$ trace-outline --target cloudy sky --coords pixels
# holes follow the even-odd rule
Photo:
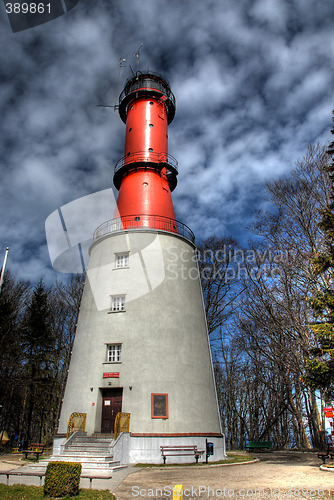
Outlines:
[[[177,218],[189,226],[200,240],[211,235],[236,237],[244,244],[250,236],[245,229],[252,221],[256,209],[265,207],[265,181],[287,174],[305,153],[308,144],[330,141],[331,114],[334,103],[334,0],[151,0],[80,0],[76,7],[65,15],[33,29],[12,34],[3,3],[0,9],[1,70],[0,91],[1,129],[0,140],[1,196],[0,261],[9,245],[8,267],[19,276],[34,282],[42,276],[50,283],[60,276],[51,267],[45,232],[45,221],[59,207],[112,186],[113,166],[123,154],[124,125],[114,110],[97,107],[100,103],[115,104],[120,58],[127,58],[126,67],[122,69],[119,91],[136,66],[135,54],[142,42],[140,69],[149,69],[164,75],[170,83],[177,102],[176,116],[169,130],[169,151],[179,162],[178,186],[173,195]],[[99,211],[100,222],[111,218],[110,208]],[[77,219],[88,219],[87,211],[78,209]]]

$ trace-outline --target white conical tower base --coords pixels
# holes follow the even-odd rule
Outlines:
[[[194,245],[187,239],[176,234],[146,228],[112,232],[98,239],[91,247],[89,267],[86,280],[58,431],[59,440],[66,432],[69,418],[72,412],[87,413],[86,428],[87,435],[106,430],[109,408],[116,404],[112,394],[119,396],[114,410],[131,413],[130,434],[123,438],[123,456],[120,461],[161,461],[160,446],[166,443],[197,444],[202,450],[206,439],[215,443],[215,459],[225,458],[224,440],[221,429],[204,309]],[[119,360],[108,360],[108,349],[120,352]],[[124,310],[112,311],[112,303],[125,301]],[[193,457],[185,457],[181,460],[193,461]]]

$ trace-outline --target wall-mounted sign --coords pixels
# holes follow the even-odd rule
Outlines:
[[[168,417],[168,394],[151,394],[151,418],[156,418],[167,419]]]
[[[106,378],[119,378],[119,372],[107,372],[103,373],[103,375],[104,380]]]

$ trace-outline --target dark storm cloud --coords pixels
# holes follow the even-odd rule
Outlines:
[[[44,220],[61,205],[111,186],[113,164],[122,156],[124,125],[113,110],[95,107],[100,103],[114,104],[120,58],[127,57],[127,68],[122,70],[120,91],[125,80],[137,66],[136,52],[142,42],[140,67],[162,73],[170,82],[177,101],[177,112],[169,132],[169,151],[179,162],[179,183],[174,195],[177,218],[191,227],[199,238],[232,233],[242,239],[248,239],[245,228],[251,222],[255,209],[263,206],[265,180],[288,173],[310,143],[329,140],[333,102],[334,68],[333,1],[316,2],[301,0],[168,0],[122,0],[91,2],[81,0],[74,10],[59,19],[25,32],[12,34],[3,11],[1,15],[0,104],[2,122],[0,139],[1,213],[0,251],[11,245],[9,265],[22,276],[36,281],[42,273],[50,280],[55,278],[50,267],[44,231]]]

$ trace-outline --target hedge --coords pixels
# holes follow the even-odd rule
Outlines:
[[[79,489],[81,470],[81,463],[65,462],[57,461],[59,462],[49,462],[45,473],[44,490],[44,494],[53,497],[61,497],[68,494],[73,496],[79,494]]]

